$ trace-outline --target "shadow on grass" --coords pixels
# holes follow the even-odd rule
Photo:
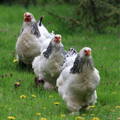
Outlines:
[[[33,73],[32,65],[27,65],[22,62],[18,62],[20,63],[16,64],[16,70],[19,72],[23,71],[24,72],[32,72]]]

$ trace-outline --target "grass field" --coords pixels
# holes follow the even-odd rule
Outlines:
[[[41,88],[35,88],[34,85],[34,80],[33,82],[35,76],[31,70],[26,69],[22,69],[15,63],[13,63],[15,52],[15,45],[17,37],[19,33],[22,21],[22,14],[26,11],[23,7],[15,6],[10,7],[0,6],[0,66],[0,120],[7,120],[10,115],[16,117],[16,120],[76,120],[84,120],[82,119],[77,119],[76,116],[81,116],[85,118],[85,120],[99,120],[92,118],[97,117],[101,120],[120,120],[120,30],[113,32],[108,31],[108,33],[104,34],[99,34],[87,31],[82,32],[82,31],[74,33],[74,32],[70,33],[66,27],[54,17],[50,16],[46,13],[46,10],[53,9],[59,14],[63,14],[67,16],[71,16],[71,11],[74,10],[74,6],[62,5],[57,5],[53,6],[51,5],[43,7],[30,7],[28,11],[33,13],[37,19],[42,15],[46,16],[45,17],[44,23],[49,30],[50,31],[54,30],[56,33],[60,33],[63,37],[63,42],[66,50],[71,47],[75,47],[78,50],[85,46],[88,46],[92,48],[93,55],[94,61],[96,67],[100,72],[101,78],[101,82],[97,90],[98,94],[98,102],[95,107],[88,111],[84,111],[77,115],[70,115],[64,102],[58,94],[57,92],[53,91],[46,91]],[[21,80],[21,85],[18,89],[14,87],[15,82]],[[21,99],[20,96],[25,94],[26,98]],[[47,119],[40,119],[45,118]]]

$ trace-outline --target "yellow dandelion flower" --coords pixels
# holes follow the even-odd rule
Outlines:
[[[13,116],[8,116],[8,119],[11,120],[15,120],[17,118]]]
[[[34,98],[36,98],[36,95],[32,94],[31,96]]]
[[[87,109],[92,109],[96,107],[97,106],[91,105],[93,106],[88,106]]]
[[[24,99],[28,96],[23,95],[20,96],[21,99]]]
[[[36,112],[36,116],[41,116],[41,113],[38,112],[37,114]]]
[[[120,106],[115,106],[116,109],[120,109]]]
[[[40,118],[40,120],[49,120],[46,118]]]
[[[78,116],[74,118],[76,119],[74,120],[85,120],[85,118]]]
[[[55,102],[52,104],[58,105],[61,103],[59,102],[55,101],[57,102]]]
[[[17,88],[18,86],[19,88],[21,84],[19,83],[21,82],[15,82],[14,86]]]
[[[20,82],[16,82],[15,84],[20,85]]]
[[[65,114],[61,114],[60,117],[63,118],[67,116]]]
[[[49,95],[49,98],[53,98],[53,96],[51,95]]]
[[[13,62],[13,63],[17,63],[19,60],[18,59],[14,59]]]
[[[96,117],[95,117],[90,120],[100,120],[100,118]]]

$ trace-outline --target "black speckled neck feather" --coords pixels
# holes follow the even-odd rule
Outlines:
[[[94,69],[92,68],[94,67],[92,57],[88,58],[84,58],[79,56],[78,54],[74,62],[73,66],[70,71],[70,72],[74,74],[75,73],[81,73],[83,70],[83,66],[86,64],[90,69]]]

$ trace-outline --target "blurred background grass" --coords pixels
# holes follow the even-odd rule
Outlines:
[[[1,0],[0,3],[6,5],[10,6],[14,5],[18,5],[23,6],[27,11],[31,6],[31,5],[38,8],[39,7],[44,7],[44,11],[53,16],[60,22],[62,22],[67,27],[70,29],[74,29],[76,31],[87,29],[89,30],[93,30],[100,33],[103,32],[107,32],[109,28],[110,29],[120,26],[120,0]],[[53,7],[57,5],[58,6],[63,6],[63,9],[62,9],[58,7]],[[64,7],[67,7],[69,11],[65,11],[67,10],[66,8],[64,12]],[[64,4],[70,5],[68,6],[64,6]],[[59,10],[59,14],[58,12]]]

